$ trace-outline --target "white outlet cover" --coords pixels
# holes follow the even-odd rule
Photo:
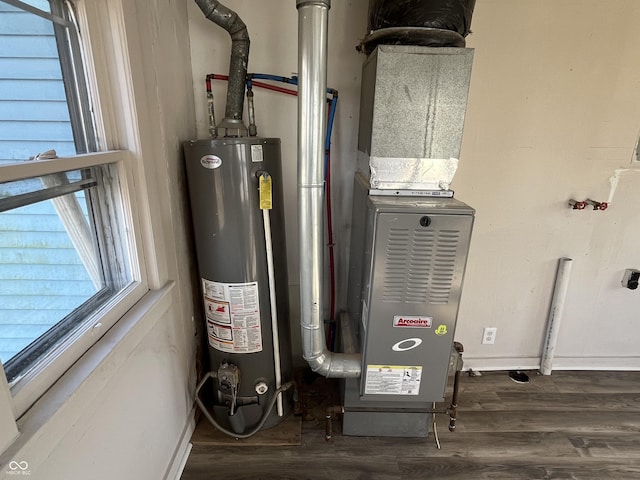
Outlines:
[[[495,343],[495,339],[497,332],[497,328],[495,327],[485,327],[483,331],[482,345],[483,344],[488,345],[493,344]]]

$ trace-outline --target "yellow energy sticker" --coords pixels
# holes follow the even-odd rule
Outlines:
[[[260,210],[268,210],[272,209],[272,179],[270,175],[266,174],[260,176],[259,184],[260,204]]]
[[[447,332],[447,326],[444,324],[440,324],[434,332],[436,335],[441,336],[445,335],[449,332]]]

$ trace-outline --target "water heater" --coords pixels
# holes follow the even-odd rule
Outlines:
[[[202,302],[204,309],[210,365],[213,379],[213,419],[221,428],[239,436],[257,426],[268,427],[277,423],[289,413],[292,407],[291,390],[276,395],[278,389],[292,378],[288,320],[289,316],[287,269],[279,139],[251,137],[226,138],[185,142],[184,148]]]

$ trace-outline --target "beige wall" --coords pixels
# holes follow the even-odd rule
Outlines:
[[[640,234],[639,200],[640,172],[623,173],[609,210],[602,212],[568,210],[568,198],[610,200],[610,179],[617,169],[640,168],[631,164],[640,126],[640,65],[638,59],[640,4],[636,1],[536,1],[478,0],[468,45],[476,49],[460,168],[453,185],[458,197],[478,210],[457,335],[473,364],[500,367],[535,366],[539,356],[558,258],[567,255],[575,260],[554,364],[559,368],[640,367],[640,353],[633,339],[640,335],[640,292],[623,289],[620,284],[625,267],[640,268],[640,252],[636,240]],[[499,328],[495,346],[480,346],[483,325]]]
[[[477,208],[477,218],[456,337],[466,345],[467,366],[478,369],[537,367],[558,257],[569,256],[575,260],[557,352],[555,368],[640,368],[640,356],[633,339],[640,336],[638,317],[640,294],[620,288],[624,267],[640,267],[638,206],[640,172],[623,172],[610,209],[605,212],[577,212],[567,209],[568,198],[608,200],[611,194],[610,179],[618,169],[640,168],[630,164],[640,128],[640,64],[638,60],[640,3],[635,0],[598,1],[594,0],[478,0],[468,46],[476,49],[460,167],[453,184],[457,197]],[[362,57],[353,48],[365,32],[367,0],[334,1],[330,12],[329,85],[340,90],[340,102],[334,135],[335,191],[337,241],[340,252],[340,278],[344,279],[349,233],[352,175],[354,170]],[[249,70],[286,75],[297,70],[297,14],[294,1],[269,1],[228,0],[225,4],[239,13],[248,26],[252,41]],[[256,90],[256,103],[259,134],[282,137],[289,253],[289,273],[294,292],[297,281],[297,258],[295,185],[296,99]],[[230,41],[226,33],[205,19],[195,4],[188,2],[198,136],[203,139],[207,133],[203,78],[207,72],[227,72]],[[486,347],[480,344],[483,326],[498,327],[496,345]],[[216,82],[218,120],[224,111],[224,85]]]

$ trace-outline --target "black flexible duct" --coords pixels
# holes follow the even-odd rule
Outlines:
[[[225,119],[242,120],[245,87],[250,41],[246,25],[237,14],[216,0],[195,0],[207,19],[208,19],[227,31],[231,37],[232,43],[230,61],[228,87],[225,114]]]
[[[476,0],[369,0],[369,11],[368,34],[357,48],[367,54],[371,53],[377,45],[419,45],[431,47],[465,47],[465,38],[470,32],[471,21]]]

